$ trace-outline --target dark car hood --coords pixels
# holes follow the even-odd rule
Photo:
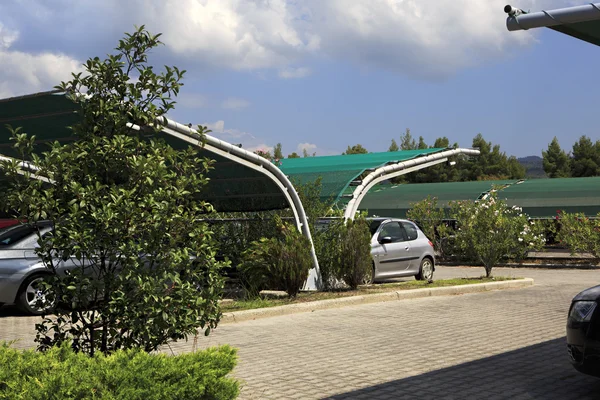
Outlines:
[[[583,291],[576,295],[573,299],[573,301],[594,301],[600,298],[600,285],[599,285],[587,289]]]

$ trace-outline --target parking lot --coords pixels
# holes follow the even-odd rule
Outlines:
[[[239,349],[240,362],[234,375],[245,382],[241,398],[254,399],[273,398],[310,399],[323,398],[406,399],[595,399],[600,397],[600,380],[580,374],[569,365],[565,347],[565,331],[566,315],[572,295],[600,281],[600,270],[496,269],[496,275],[509,275],[535,278],[535,285],[530,288],[454,296],[435,297],[347,307],[222,325],[207,338],[200,338],[200,347],[222,344],[231,344]],[[19,316],[10,307],[0,311],[0,340],[21,339],[14,345],[21,347],[31,347],[36,318]],[[483,268],[438,268],[435,278],[482,275]],[[178,352],[191,350],[193,343],[176,343],[163,351]]]

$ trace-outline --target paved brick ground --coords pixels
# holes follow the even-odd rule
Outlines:
[[[234,372],[237,377],[245,382],[242,397],[248,399],[316,399],[320,398],[409,399],[593,399],[600,398],[600,380],[577,373],[568,363],[564,339],[566,315],[571,298],[579,291],[600,281],[600,271],[498,269],[495,274],[532,277],[537,283],[532,288],[485,293],[398,301],[350,307],[222,325],[210,337],[199,340],[202,347],[220,344],[231,344],[239,349],[240,363]],[[35,319],[15,315],[14,311],[7,309],[0,313],[0,339],[22,338],[18,346],[29,346]],[[483,268],[439,268],[436,277],[481,275]],[[188,351],[192,343],[176,343],[171,346],[175,352]]]

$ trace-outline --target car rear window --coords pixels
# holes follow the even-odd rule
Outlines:
[[[408,240],[416,240],[418,236],[418,232],[416,226],[409,222],[402,222],[402,224],[407,234]]]

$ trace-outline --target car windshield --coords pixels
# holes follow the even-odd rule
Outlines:
[[[10,246],[29,236],[30,234],[34,232],[34,227],[27,225],[20,225],[8,228],[0,233],[0,247]]]
[[[370,231],[371,235],[374,235],[377,230],[383,221],[381,220],[374,220],[370,222]]]

